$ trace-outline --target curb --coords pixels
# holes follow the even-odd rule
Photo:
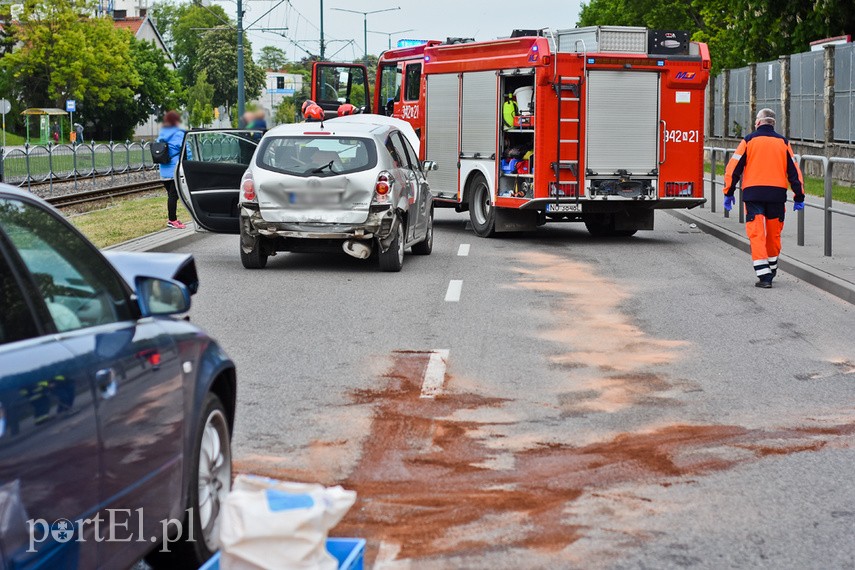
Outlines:
[[[210,235],[208,232],[195,229],[195,223],[192,229],[182,230],[165,229],[120,243],[103,248],[105,250],[135,251],[138,252],[171,252],[178,248],[188,245]]]
[[[822,270],[783,254],[778,257],[778,264],[781,269],[789,274],[813,285],[826,292],[854,305],[855,303],[855,284]],[[750,254],[750,245],[747,239],[730,230],[711,223],[686,212],[673,210],[668,210],[669,214],[687,223],[694,223],[704,232]]]

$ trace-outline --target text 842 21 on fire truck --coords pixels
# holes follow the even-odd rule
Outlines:
[[[606,26],[544,32],[516,32],[509,38],[483,42],[445,43],[433,40],[422,45],[385,51],[378,63],[373,112],[410,121],[421,138],[420,158],[434,162],[436,169],[428,173],[437,204],[469,212],[474,231],[484,238],[498,232],[530,230],[548,221],[583,221],[591,234],[625,236],[653,228],[655,209],[696,207],[704,202],[702,187],[705,89],[709,76],[710,60],[707,45],[689,41],[687,33]],[[368,93],[367,71],[363,66],[320,62],[313,69],[312,97],[331,114],[348,99],[356,79]],[[342,85],[339,89],[330,89],[329,77]]]

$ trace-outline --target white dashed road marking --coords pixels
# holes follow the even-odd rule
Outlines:
[[[426,368],[420,398],[433,398],[441,392],[444,384],[446,369],[450,350],[444,349],[432,351]]]
[[[445,298],[445,301],[450,302],[458,302],[460,299],[462,288],[463,280],[450,280]]]
[[[460,256],[468,256],[469,254],[470,248],[470,244],[460,244],[457,255]]]

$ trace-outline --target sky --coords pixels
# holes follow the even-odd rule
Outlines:
[[[351,60],[363,56],[363,15],[337,11],[333,8],[368,11],[399,7],[401,9],[368,16],[368,31],[388,32],[410,31],[392,36],[392,46],[399,38],[430,39],[445,39],[449,37],[473,37],[478,41],[508,36],[513,29],[534,29],[547,27],[558,29],[574,27],[578,17],[580,0],[522,0],[515,2],[508,0],[324,0],[324,24],[328,59]],[[259,19],[248,33],[255,54],[263,45],[272,45],[285,50],[290,59],[299,59],[307,54],[292,42],[296,42],[313,53],[318,53],[319,0],[287,0],[266,15],[280,0],[244,0],[246,26]],[[385,34],[368,33],[368,53],[376,55],[388,47],[388,38]],[[236,8],[235,0],[213,0],[234,17]],[[289,28],[284,32],[261,32],[257,28]],[[285,33],[290,40],[277,34]],[[347,39],[356,42],[348,45]]]

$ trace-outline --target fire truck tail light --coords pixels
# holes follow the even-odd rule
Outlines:
[[[665,197],[689,197],[693,195],[693,182],[666,182],[665,187]]]
[[[256,197],[253,178],[251,172],[247,171],[244,175],[241,184],[241,189],[243,196],[243,200],[249,202],[255,201]]]

